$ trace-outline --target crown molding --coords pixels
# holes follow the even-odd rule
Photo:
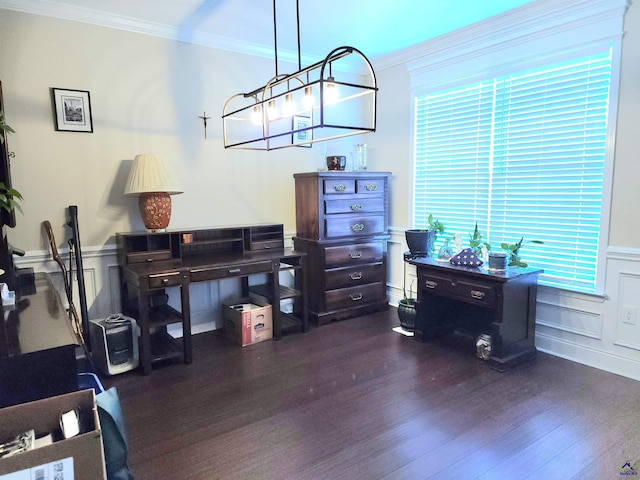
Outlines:
[[[506,44],[526,43],[537,37],[542,37],[571,28],[605,22],[619,22],[621,33],[623,16],[628,6],[629,0],[535,0],[529,3],[461,29],[451,32],[385,57],[376,60],[375,66],[378,70],[405,64],[411,74],[454,59],[458,61],[462,58],[471,57],[481,50],[493,49],[497,51]]]

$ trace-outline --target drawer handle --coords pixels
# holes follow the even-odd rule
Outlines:
[[[362,252],[360,251],[356,251],[349,254],[349,255],[351,259],[358,259],[362,257]]]
[[[361,293],[353,293],[349,295],[349,296],[352,301],[358,301],[363,299],[363,294]]]
[[[363,276],[362,272],[353,272],[349,275],[352,280],[359,280],[363,278]]]
[[[169,283],[169,279],[167,278],[163,278],[161,281],[162,284],[167,284]]]
[[[481,291],[476,290],[472,290],[470,293],[472,298],[481,300],[485,297],[485,293]]]
[[[240,273],[241,271],[241,269],[239,268],[233,268],[235,269],[230,269],[229,268],[228,273],[232,274],[235,273]]]
[[[153,262],[154,259],[152,258],[148,258],[147,257],[146,262]]]
[[[364,230],[365,226],[364,224],[360,223],[359,224],[355,224],[351,225],[351,230],[354,232],[360,232]]]
[[[359,203],[355,203],[350,205],[350,209],[353,211],[358,211],[362,210],[363,206],[364,205]]]
[[[372,191],[376,191],[378,187],[377,184],[373,183],[369,184],[366,184],[365,187],[366,190],[371,192]]]
[[[346,185],[342,184],[338,184],[334,186],[334,190],[337,192],[342,192],[346,191]]]
[[[435,289],[437,286],[438,285],[436,281],[428,280],[425,283],[426,288]]]

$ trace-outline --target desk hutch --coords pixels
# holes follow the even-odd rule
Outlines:
[[[136,320],[141,329],[140,362],[144,374],[150,373],[153,363],[172,358],[182,358],[185,363],[192,362],[189,286],[192,282],[208,281],[240,276],[242,283],[242,297],[254,293],[265,297],[273,306],[273,321],[274,339],[279,340],[283,332],[295,329],[307,330],[308,326],[303,269],[306,253],[284,248],[283,224],[262,224],[257,225],[180,230],[159,233],[129,232],[116,234],[121,277],[123,312]],[[180,311],[166,304],[163,293],[168,286],[180,288]],[[282,270],[291,270],[295,276],[294,287],[280,287],[279,274]],[[182,339],[175,339],[168,334],[166,326],[173,323],[182,323]],[[267,284],[249,286],[248,275],[267,274]],[[293,298],[294,306],[293,313],[280,312],[280,299]]]

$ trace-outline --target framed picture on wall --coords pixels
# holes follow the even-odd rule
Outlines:
[[[90,97],[89,91],[61,89],[59,88],[51,88],[54,109],[55,127],[57,131],[87,132],[93,133]]]
[[[312,139],[313,130],[312,129],[300,131],[300,130],[311,126],[310,118],[303,116],[292,116],[292,128],[293,132],[292,137],[292,143],[299,146],[304,147],[311,147],[311,143],[307,143]]]

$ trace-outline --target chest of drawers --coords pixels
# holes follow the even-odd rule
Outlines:
[[[386,244],[388,237],[388,172],[314,172],[295,174],[296,206],[296,236],[294,240],[294,248],[308,253],[308,296],[310,317],[320,325],[336,320],[344,319],[387,308],[386,289]]]

